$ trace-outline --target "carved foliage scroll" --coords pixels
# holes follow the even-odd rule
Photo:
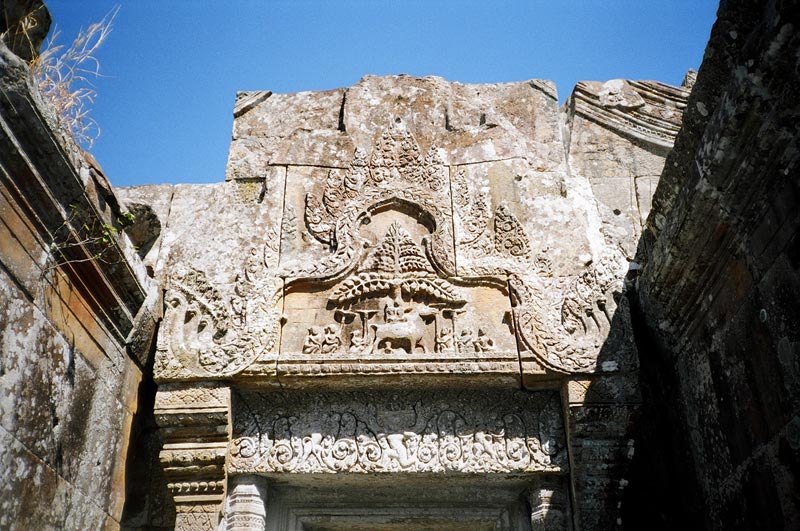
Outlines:
[[[453,182],[454,220],[459,250],[459,270],[462,275],[499,275],[510,269],[526,267],[531,256],[531,247],[530,240],[522,224],[507,203],[501,202],[494,208],[489,192],[490,182],[483,175],[473,172],[469,175],[463,167],[454,174]]]
[[[409,392],[394,396],[376,393],[334,393],[297,395],[270,393],[250,393],[238,395],[234,403],[234,434],[230,452],[229,471],[237,473],[365,473],[398,472],[520,473],[545,471],[560,472],[567,468],[558,394],[550,392],[529,393],[517,391],[494,393],[444,391],[435,393]]]
[[[608,338],[612,322],[623,293],[623,282],[618,272],[620,268],[619,260],[613,255],[607,255],[568,284],[562,299],[554,309],[552,297],[539,280],[534,277],[527,277],[525,281],[518,275],[511,275],[509,281],[514,309],[515,326],[522,344],[530,352],[546,367],[559,372],[590,372],[595,370],[600,349]]]
[[[343,177],[331,171],[321,193],[309,193],[305,200],[305,221],[308,232],[319,241],[329,246],[333,252],[325,259],[285,273],[289,279],[318,279],[341,278],[359,257],[361,241],[357,233],[358,223],[374,209],[393,203],[404,203],[414,205],[430,219],[434,233],[423,244],[436,270],[448,276],[455,273],[453,252],[450,191],[448,173],[437,148],[433,145],[423,156],[415,139],[399,119],[377,139],[370,156],[361,148],[356,149],[349,168]]]
[[[163,328],[159,335],[155,369],[156,378],[161,380],[187,378],[199,376],[228,376],[241,371],[263,354],[275,348],[279,330],[279,315],[274,305],[279,294],[280,280],[266,276],[263,258],[256,249],[251,249],[242,272],[237,275],[232,297],[226,300],[217,288],[212,286],[203,272],[192,269],[177,270],[169,276],[165,298],[165,312]]]

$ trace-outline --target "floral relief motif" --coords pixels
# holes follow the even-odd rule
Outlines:
[[[495,210],[494,221],[494,241],[495,247],[499,253],[509,256],[526,258],[530,253],[530,247],[529,240],[520,222],[513,214],[506,205],[502,204]]]
[[[165,301],[164,323],[158,339],[155,367],[155,377],[162,380],[184,378],[199,375],[228,376],[243,370],[263,353],[275,347],[279,330],[279,314],[274,305],[279,293],[280,279],[265,277],[263,256],[253,247],[249,254],[243,271],[237,276],[233,297],[225,301],[217,289],[211,286],[203,272],[192,269],[174,272],[168,280]]]
[[[305,199],[305,222],[308,232],[320,242],[329,246],[332,254],[320,261],[284,273],[288,279],[325,279],[342,277],[358,258],[363,242],[357,233],[359,221],[368,218],[373,209],[392,203],[412,205],[426,216],[433,232],[422,244],[436,270],[448,275],[454,274],[453,241],[451,226],[451,206],[448,170],[434,145],[423,156],[415,139],[406,129],[402,121],[398,120],[377,139],[370,156],[361,148],[356,149],[348,169],[342,174],[338,171],[330,170],[321,194],[309,192]]]
[[[297,473],[456,472],[465,473],[563,471],[566,465],[558,395],[552,392],[529,393],[517,391],[492,393],[446,391],[438,393],[408,392],[401,396],[382,393],[328,393],[296,395],[271,393],[250,393],[237,395],[236,410],[244,413],[234,421],[234,434],[230,450],[229,471],[239,473]]]

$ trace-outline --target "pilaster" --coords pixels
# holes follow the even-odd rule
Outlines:
[[[229,430],[230,406],[230,391],[228,387],[214,382],[203,383],[161,384],[156,397],[155,416],[161,430],[163,446],[159,457],[176,509],[176,531],[203,531],[216,529],[225,489],[225,472],[224,468]]]

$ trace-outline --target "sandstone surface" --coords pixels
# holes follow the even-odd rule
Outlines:
[[[294,530],[544,530],[675,529],[688,524],[704,529],[796,529],[800,523],[797,478],[800,451],[798,225],[798,2],[723,1],[701,70],[688,73],[682,86],[622,79],[580,82],[561,108],[553,84],[542,80],[469,86],[435,77],[367,76],[350,88],[292,94],[252,91],[235,96],[233,134],[224,181],[208,185],[161,185],[114,190],[96,160],[76,146],[38,95],[28,69],[50,17],[39,1],[0,2],[0,73],[0,529]],[[20,43],[19,30],[29,25],[33,39]]]
[[[329,472],[345,478],[354,473],[396,473],[412,484],[428,472],[490,473],[490,477],[567,477],[578,498],[574,510],[582,529],[603,529],[615,521],[619,496],[602,485],[624,479],[625,465],[615,458],[631,446],[629,425],[638,408],[637,359],[625,290],[625,279],[660,170],[679,125],[689,88],[621,80],[580,84],[563,109],[559,108],[554,85],[543,80],[469,86],[433,77],[367,76],[352,87],[317,93],[277,94],[265,91],[238,94],[225,183],[120,190],[128,205],[147,205],[163,231],[144,258],[166,290],[164,319],[158,334],[154,376],[159,385],[155,414],[166,440],[160,457],[175,495],[178,529],[214,525],[226,475],[255,497],[262,479]],[[497,401],[522,385],[532,401],[557,400],[536,419],[491,413],[478,403]],[[559,426],[550,438],[571,449],[570,461],[551,468],[541,447],[545,439],[510,433],[533,422]],[[463,413],[434,405],[453,389],[465,389]],[[453,440],[435,426],[439,415],[452,415],[459,427]],[[543,515],[549,500],[565,498],[567,483],[558,480],[550,496],[538,492]],[[428,390],[407,404],[394,403],[389,396]],[[570,509],[552,509],[550,519],[560,522]],[[181,434],[195,431],[200,438],[189,446]],[[266,412],[283,401],[294,411]],[[399,416],[408,424],[386,423],[380,418]],[[528,448],[512,459],[509,447]],[[447,451],[463,456],[448,465]],[[229,509],[228,522],[238,518],[236,509]],[[609,472],[601,463],[620,465]]]

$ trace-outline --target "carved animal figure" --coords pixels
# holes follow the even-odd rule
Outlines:
[[[403,308],[397,300],[388,302],[384,310],[385,323],[371,324],[375,337],[372,348],[374,354],[384,340],[391,340],[396,344],[408,344],[409,354],[413,354],[418,346],[422,348],[425,354],[430,353],[425,340],[426,326],[422,317],[428,317],[434,315],[434,310],[422,311],[409,307]]]

